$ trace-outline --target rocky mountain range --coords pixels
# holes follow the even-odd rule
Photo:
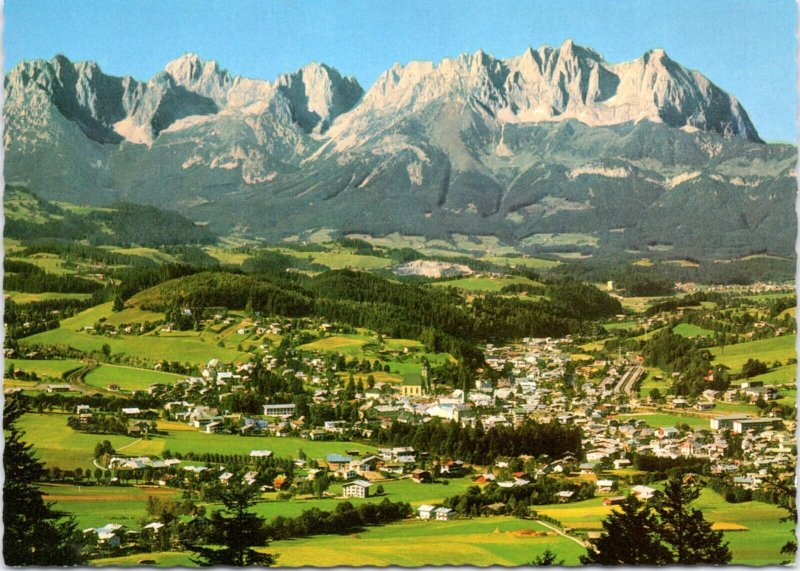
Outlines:
[[[337,232],[382,235],[395,232],[447,239],[453,233],[494,236],[530,252],[561,248],[541,237],[574,233],[588,237],[582,249],[708,258],[762,252],[793,256],[796,221],[794,213],[796,149],[792,145],[764,144],[740,103],[697,71],[688,70],[659,49],[632,61],[612,65],[596,52],[568,41],[559,47],[544,46],[504,60],[480,51],[441,61],[393,65],[365,92],[356,80],[315,62],[271,82],[237,76],[191,53],[180,57],[148,81],[107,75],[93,62],[72,62],[65,57],[20,63],[5,76],[5,182],[25,186],[44,198],[101,205],[122,200],[174,209],[194,220],[205,222],[216,232],[277,240],[326,228]]]

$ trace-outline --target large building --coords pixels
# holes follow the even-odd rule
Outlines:
[[[264,416],[274,416],[283,417],[287,418],[293,415],[295,411],[295,404],[263,404]]]
[[[773,418],[759,418],[755,419],[737,420],[733,422],[733,432],[741,434],[750,430],[757,432],[759,432],[768,428],[776,427],[780,427],[781,420]]]
[[[717,430],[732,429],[734,421],[751,419],[751,417],[746,414],[732,414],[730,415],[720,416],[710,419],[710,429]]]

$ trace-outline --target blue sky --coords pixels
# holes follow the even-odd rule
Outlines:
[[[795,6],[794,0],[553,0],[549,1],[405,0],[6,0],[4,34],[5,70],[24,59],[49,58],[60,52],[74,60],[95,59],[107,73],[146,79],[187,50],[217,61],[232,73],[271,80],[283,72],[292,71],[311,61],[326,62],[368,87],[390,64],[418,59],[436,60],[482,49],[501,58],[520,54],[527,46],[558,45],[568,38],[599,51],[610,63],[632,59],[654,47],[664,48],[673,59],[692,69],[697,69],[740,100],[765,140],[796,141]]]

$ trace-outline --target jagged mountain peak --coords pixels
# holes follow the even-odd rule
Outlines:
[[[638,59],[617,64],[609,63],[596,50],[578,45],[569,38],[558,47],[542,46],[534,50],[531,46],[518,56],[501,60],[481,50],[442,60],[438,63],[413,61],[405,65],[395,64],[378,79],[355,110],[343,117],[331,132],[342,136],[337,148],[349,147],[369,134],[370,125],[394,124],[399,117],[417,116],[425,109],[449,104],[476,107],[484,114],[503,123],[530,123],[576,119],[590,126],[605,126],[648,120],[679,128],[694,128],[717,133],[724,136],[760,142],[759,136],[744,110],[736,100],[699,73],[687,69],[670,58],[662,48],[650,50]]]

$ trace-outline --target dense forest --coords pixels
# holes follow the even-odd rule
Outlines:
[[[436,457],[459,459],[469,463],[482,464],[492,464],[498,457],[528,455],[536,457],[544,455],[554,459],[570,454],[580,458],[582,449],[580,429],[556,423],[541,424],[528,420],[518,427],[495,427],[485,430],[479,425],[475,428],[462,426],[455,422],[445,423],[436,420],[420,425],[393,423],[390,427],[375,431],[370,441],[377,446],[413,446],[416,450],[425,451]]]
[[[104,207],[78,210],[64,208],[52,202],[42,199],[22,188],[7,186],[4,201],[6,216],[4,233],[6,237],[27,241],[38,239],[53,239],[75,241],[87,240],[94,245],[130,246],[135,245],[156,247],[166,245],[191,244],[207,244],[216,241],[217,237],[207,229],[174,212],[150,206],[121,202]]]

